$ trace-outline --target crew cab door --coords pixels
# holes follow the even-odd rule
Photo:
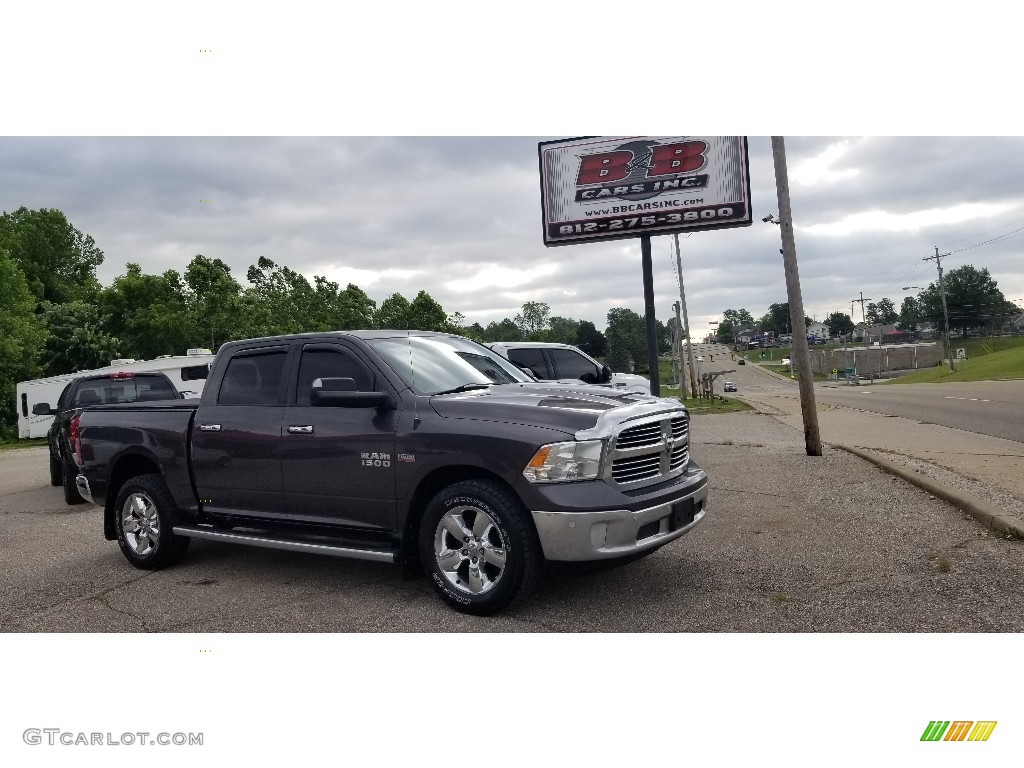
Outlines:
[[[340,341],[304,344],[301,350],[296,387],[284,412],[282,464],[284,486],[289,517],[298,520],[392,530],[396,520],[396,476],[395,435],[399,412],[394,406],[399,402],[388,384],[355,349]],[[312,404],[311,395],[314,380],[352,378],[357,392],[383,391],[389,394],[393,405],[385,407],[348,407]]]
[[[282,421],[286,396],[287,344],[239,350],[228,361],[214,404],[202,404],[196,415],[192,436],[193,468],[198,497],[204,510],[216,514],[246,515],[259,517],[278,516],[283,512],[281,457]]]

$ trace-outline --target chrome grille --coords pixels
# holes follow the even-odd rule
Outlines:
[[[684,468],[688,462],[688,445],[677,445],[672,448],[670,463],[670,469],[675,470],[675,469]]]
[[[610,454],[611,460],[606,478],[612,483],[629,487],[642,486],[669,479],[684,472],[689,461],[688,444],[688,416],[684,413],[676,412],[630,424],[617,433],[612,443]]]
[[[679,440],[688,437],[688,420],[686,416],[682,416],[671,419],[671,423],[672,435],[675,440]]]
[[[639,457],[615,460],[613,464],[612,475],[616,483],[628,483],[650,478],[657,477],[661,474],[661,459],[660,454],[650,454]]]
[[[663,438],[661,421],[650,422],[650,423],[625,429],[618,436],[616,442],[617,448],[622,449],[656,445],[662,442]]]

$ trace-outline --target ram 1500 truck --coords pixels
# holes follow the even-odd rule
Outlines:
[[[497,612],[532,588],[545,561],[624,561],[645,555],[682,536],[703,519],[708,507],[708,479],[689,454],[689,415],[678,401],[595,386],[537,383],[499,354],[460,336],[414,331],[356,331],[301,334],[231,342],[219,349],[200,400],[91,407],[81,414],[76,434],[77,486],[84,497],[104,507],[104,533],[137,568],[157,569],[179,561],[194,538],[398,563],[408,577],[425,573],[440,597],[457,610],[480,615]]]

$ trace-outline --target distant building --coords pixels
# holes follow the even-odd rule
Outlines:
[[[826,324],[819,322],[812,322],[807,328],[806,335],[822,342],[827,341],[830,337],[830,332],[828,327]]]

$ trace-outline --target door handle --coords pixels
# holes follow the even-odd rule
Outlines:
[[[201,424],[199,427],[200,431],[205,432],[221,432],[221,424]]]
[[[288,432],[292,434],[313,434],[314,430],[313,425],[302,425],[300,426],[294,425],[288,427]]]

